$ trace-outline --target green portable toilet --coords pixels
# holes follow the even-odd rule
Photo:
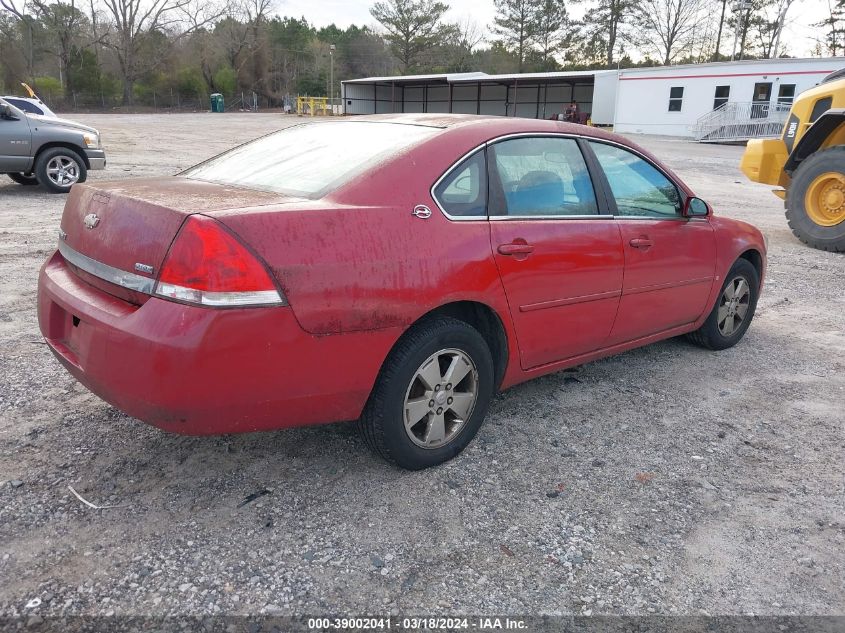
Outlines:
[[[211,105],[211,112],[215,113],[216,112],[220,113],[224,112],[224,98],[222,94],[218,93],[214,93],[210,95]]]

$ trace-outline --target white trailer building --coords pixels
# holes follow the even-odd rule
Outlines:
[[[693,136],[702,140],[726,140],[732,138],[779,135],[794,98],[803,91],[816,85],[828,74],[845,66],[845,57],[834,58],[761,60],[619,70],[617,78],[614,130],[624,133],[639,133],[678,136]]]
[[[589,116],[593,124],[613,126],[616,131],[690,137],[700,140],[725,140],[778,135],[795,96],[818,83],[828,74],[845,66],[845,57],[830,58],[758,60],[616,70],[489,75],[481,72],[448,74],[362,78],[342,82],[343,108],[348,115],[399,112],[447,112],[549,118],[561,112],[572,100],[577,103],[579,111]]]

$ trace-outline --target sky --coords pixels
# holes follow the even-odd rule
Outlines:
[[[332,23],[344,28],[351,24],[366,25],[378,25],[369,12],[373,0],[277,0],[277,14],[297,17],[304,17],[311,23],[318,27],[326,26]],[[781,41],[788,40],[787,53],[793,56],[809,56],[816,40],[823,37],[821,30],[810,25],[824,19],[827,14],[827,0],[795,0],[787,16],[787,25]],[[468,17],[476,22],[485,34],[489,34],[489,26],[493,20],[495,9],[494,0],[451,0],[451,9],[447,16],[450,21],[462,21]],[[583,4],[566,3],[572,16],[579,17],[583,12]]]

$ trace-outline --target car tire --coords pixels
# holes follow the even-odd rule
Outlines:
[[[68,193],[74,184],[84,182],[87,178],[87,169],[84,161],[81,156],[71,149],[60,147],[54,147],[46,150],[38,156],[35,166],[35,173],[39,183],[52,193]],[[58,174],[53,170],[59,169]]]
[[[7,173],[10,179],[19,184],[27,186],[31,186],[39,184],[37,177],[32,174],[28,175],[21,173]]]
[[[787,221],[795,236],[803,242],[814,248],[834,252],[845,252],[845,171],[845,146],[837,146],[818,151],[803,160],[793,174],[785,202]],[[821,201],[829,196],[839,205],[832,208],[824,208],[825,204]]]
[[[365,441],[375,452],[388,461],[408,470],[417,470],[437,465],[457,456],[474,438],[486,415],[494,390],[494,365],[489,347],[479,332],[465,322],[453,318],[439,317],[416,324],[400,339],[386,360],[358,423],[359,429]],[[450,376],[460,377],[457,382],[450,382]]]
[[[733,346],[740,341],[749,327],[755,313],[760,284],[759,275],[755,267],[747,259],[738,259],[727,274],[718,295],[714,306],[707,319],[699,329],[689,334],[688,338],[697,345],[712,350],[722,350]]]

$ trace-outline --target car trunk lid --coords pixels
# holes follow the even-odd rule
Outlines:
[[[244,189],[180,177],[132,180],[98,185],[82,184],[73,187],[66,203],[61,223],[61,241],[80,257],[70,263],[79,276],[100,289],[134,303],[142,303],[146,298],[144,291],[138,292],[138,282],[155,279],[173,240],[186,218],[195,213],[211,213],[225,209],[283,204],[297,200],[281,194]],[[119,272],[131,274],[121,278]],[[133,290],[125,286],[136,286]]]

